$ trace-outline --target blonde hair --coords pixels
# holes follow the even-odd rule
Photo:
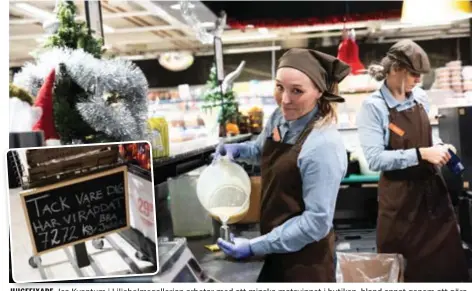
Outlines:
[[[387,76],[391,69],[402,69],[407,67],[402,63],[395,60],[387,56],[381,60],[380,64],[373,64],[368,67],[368,72],[370,76],[372,76],[375,80],[380,81],[384,80]]]
[[[315,123],[315,127],[320,127],[328,124],[337,123],[338,119],[337,112],[337,106],[336,102],[331,102],[322,97],[318,100],[318,105],[319,111],[321,118]],[[337,82],[336,82],[332,84],[330,89],[328,90],[330,93],[338,95],[339,93],[339,86]]]

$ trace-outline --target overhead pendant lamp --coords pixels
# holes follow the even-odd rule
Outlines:
[[[160,55],[158,60],[160,65],[170,71],[175,71],[173,72],[182,71],[187,69],[193,64],[194,60],[194,59],[193,55],[189,52],[167,52]]]
[[[401,22],[406,24],[419,25],[434,25],[447,24],[455,21],[467,19],[472,17],[471,1],[457,0],[404,0],[402,8]]]

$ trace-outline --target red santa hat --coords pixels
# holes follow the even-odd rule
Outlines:
[[[43,131],[45,140],[55,139],[59,139],[59,135],[57,134],[54,122],[53,107],[53,90],[55,78],[55,69],[52,70],[45,79],[45,81],[40,90],[35,101],[34,106],[42,108],[42,116],[33,127],[33,130],[38,131]]]

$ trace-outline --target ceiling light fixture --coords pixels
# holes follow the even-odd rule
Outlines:
[[[424,28],[428,30],[430,30],[433,28],[442,28],[446,26],[451,24],[451,22],[444,23],[428,24],[424,24],[418,23],[412,24],[397,22],[399,23],[387,23],[381,24],[380,29],[380,30],[384,31],[389,30],[406,29],[411,28]]]
[[[202,27],[207,28],[212,28],[216,25],[215,24],[214,22],[205,22],[201,23]]]
[[[238,35],[231,36],[227,36],[223,35],[222,38],[223,43],[232,42],[246,41],[253,40],[269,39],[276,38],[278,35],[274,33],[262,34],[258,33],[258,34]]]
[[[27,12],[31,15],[41,20],[42,21],[49,21],[56,20],[57,16],[53,13],[48,12],[35,6],[31,5],[27,3],[16,3],[15,6],[16,7]],[[103,26],[104,32],[108,33],[112,33],[115,31],[114,28],[104,24]]]
[[[455,21],[467,19],[472,17],[472,9],[470,1],[456,0],[435,0],[433,5],[432,1],[425,0],[405,0],[403,2],[401,20],[402,23],[427,25],[440,24],[447,24]],[[423,11],[426,9],[425,13],[418,17],[418,11]]]
[[[305,26],[297,27],[292,29],[292,32],[296,33],[315,32],[320,31],[337,30],[341,30],[345,28],[349,29],[353,29],[364,28],[368,27],[368,23],[366,22],[352,22],[354,23],[349,23],[343,24],[345,23],[335,24],[329,24],[325,25],[325,24],[309,26]]]
[[[280,46],[268,46],[266,47],[253,47],[235,48],[231,48],[223,49],[223,54],[232,54],[251,53],[258,52],[277,51],[282,49],[282,47]],[[209,56],[214,55],[214,51],[204,51],[206,52],[201,52],[195,54],[198,56]]]
[[[16,2],[15,7],[25,11],[34,16],[43,20],[46,19],[48,19],[55,16],[54,14],[46,11],[35,6],[31,5],[27,3],[17,3]]]
[[[270,31],[266,28],[258,28],[258,32],[264,34],[268,34],[269,32]]]
[[[160,55],[158,60],[160,65],[170,71],[176,72],[185,70],[190,67],[193,63],[194,59],[193,55],[189,52],[168,52]]]
[[[176,10],[180,10],[181,8],[180,4],[174,4],[170,6],[171,9]],[[195,8],[195,5],[194,5],[190,3],[188,3],[188,8],[191,9]]]
[[[116,30],[114,28],[107,25],[103,24],[103,29],[105,33],[112,33]]]
[[[277,51],[282,49],[282,47],[280,46],[269,46],[265,47],[252,47],[242,48],[224,49],[223,52],[225,54],[234,54],[245,53],[258,52],[273,51]]]

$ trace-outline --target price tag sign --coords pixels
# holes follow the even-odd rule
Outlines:
[[[24,212],[33,248],[34,255],[39,255],[49,251],[79,243],[129,228],[129,206],[127,172],[127,167],[123,166],[118,168],[80,178],[26,191],[20,193]]]

